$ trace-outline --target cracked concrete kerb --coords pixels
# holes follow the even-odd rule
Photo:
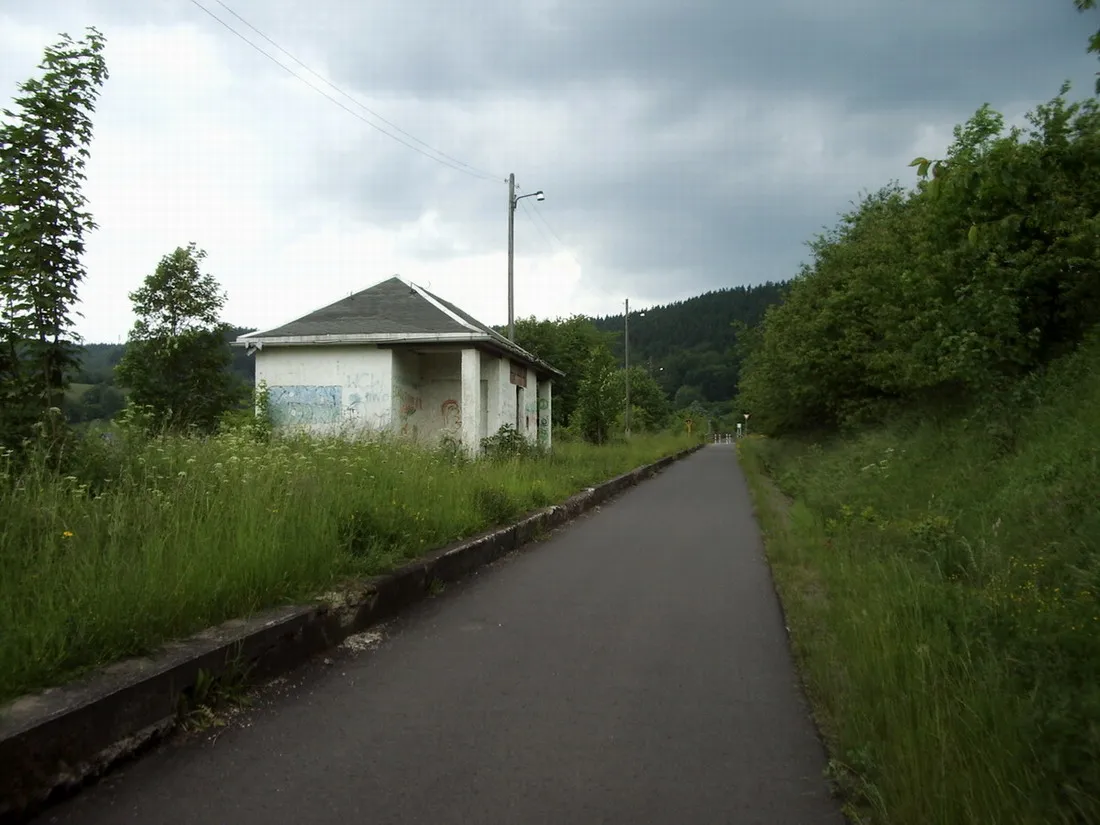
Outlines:
[[[451,583],[589,510],[703,446],[698,445],[583,491],[561,504],[535,512],[512,525],[436,550],[389,574],[366,580],[356,589],[319,604],[271,609],[246,620],[231,620],[183,641],[166,644],[156,655],[120,661],[79,681],[20,698],[0,710],[0,824],[21,819],[55,793],[70,791],[161,737],[176,725],[180,696],[194,686],[200,670],[215,678],[233,668],[246,667],[250,680],[259,681],[293,669],[311,656],[336,645],[428,595],[434,582]]]

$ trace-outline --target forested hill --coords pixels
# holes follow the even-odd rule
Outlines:
[[[787,284],[769,282],[762,285],[722,289],[673,303],[631,312],[630,344],[632,364],[645,367],[664,388],[675,408],[686,408],[694,402],[725,404],[736,396],[740,365],[735,350],[735,320],[752,326],[760,323],[767,307],[780,301],[781,291]],[[125,392],[115,384],[114,370],[126,348],[126,344],[88,344],[83,347],[80,369],[74,372],[66,401],[66,413],[73,422],[112,417],[125,405]],[[600,331],[614,334],[612,348],[618,359],[623,357],[623,315],[591,319]],[[233,348],[230,370],[249,387],[253,383],[254,361],[242,348]],[[252,329],[232,327],[225,332],[227,342]]]
[[[72,423],[111,418],[123,408],[126,402],[125,392],[116,385],[114,371],[126,349],[126,344],[92,343],[81,346],[80,367],[72,373],[70,386],[65,398],[65,415]],[[254,380],[255,361],[242,348],[232,347],[231,352],[231,363],[229,369],[245,386],[251,386]],[[240,335],[254,331],[253,328],[231,327],[225,330],[226,347]]]
[[[74,383],[91,385],[100,384],[115,384],[114,369],[121,359],[126,349],[126,344],[93,343],[82,346],[80,369],[71,377]],[[254,374],[254,360],[241,348],[232,348],[233,360],[230,369],[244,381],[252,383]],[[255,330],[251,328],[236,327],[231,326],[224,331],[227,345],[241,335]]]
[[[733,287],[709,292],[686,300],[649,308],[632,309],[630,323],[630,357],[632,363],[649,368],[678,406],[686,406],[693,401],[715,402],[728,401],[736,395],[739,364],[734,350],[735,338],[734,321],[740,321],[751,326],[760,323],[768,306],[778,303],[785,284],[768,282],[762,285]],[[615,345],[617,356],[622,357],[624,317],[620,314],[593,319],[600,331],[618,333]]]

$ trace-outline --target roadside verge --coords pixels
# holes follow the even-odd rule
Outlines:
[[[120,661],[73,683],[25,696],[0,709],[0,825],[21,820],[53,796],[71,791],[149,745],[176,727],[180,704],[199,684],[244,671],[252,682],[266,680],[297,667],[312,656],[338,644],[429,595],[434,586],[458,580],[569,521],[701,448],[697,445],[594,486],[559,504],[530,514],[514,524],[433,551],[391,573],[369,579],[331,603],[281,607],[244,619],[232,620],[181,641],[171,643],[152,656]]]

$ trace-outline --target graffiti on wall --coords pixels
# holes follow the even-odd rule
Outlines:
[[[537,402],[538,416],[538,437],[541,442],[545,443],[549,440],[551,419],[549,412],[549,400],[545,397],[539,397]]]
[[[273,424],[284,427],[307,426],[339,423],[341,415],[342,388],[338,386],[273,386],[268,388],[268,399],[269,409]]]
[[[379,406],[388,407],[391,397],[389,387],[371,372],[350,373],[345,376],[345,386],[348,390],[347,413],[349,418],[356,421],[359,425],[373,429],[383,429],[389,425],[389,415],[378,411]]]
[[[380,380],[371,372],[360,372],[345,375],[345,385],[349,391],[349,396],[355,398],[357,404],[388,404],[391,399],[391,389],[387,382]]]
[[[418,411],[422,409],[422,398],[409,392],[402,391],[399,396],[400,404],[401,431],[402,435],[411,435],[414,439],[418,437],[419,433],[419,426],[415,423],[411,423],[410,420]]]
[[[459,402],[454,399],[448,399],[441,404],[441,412],[445,429],[457,429],[461,427],[461,412]]]

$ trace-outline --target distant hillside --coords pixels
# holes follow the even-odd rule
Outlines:
[[[80,369],[73,374],[72,381],[79,384],[115,384],[114,369],[121,359],[126,349],[126,344],[93,343],[84,345]],[[254,359],[248,356],[243,348],[231,347],[233,359],[230,370],[248,383],[254,382],[255,367]],[[229,327],[225,338],[227,346],[240,335],[254,331],[252,328]]]
[[[72,423],[111,418],[125,406],[125,391],[116,386],[114,370],[126,350],[126,344],[93,343],[82,346],[81,367],[72,374],[70,387],[65,400],[65,414]],[[232,356],[230,371],[248,386],[254,384],[255,360],[246,354],[243,348],[230,347],[230,342],[236,339],[239,335],[255,331],[251,328],[230,327],[225,335],[226,347],[230,349]]]
[[[705,403],[718,414],[736,395],[739,370],[733,322],[758,325],[768,307],[779,302],[785,283],[766,283],[762,285],[735,287],[708,292],[689,299],[645,309],[645,316],[631,312],[630,347],[631,363],[649,369],[678,409],[696,402]],[[70,420],[77,421],[110,417],[124,404],[124,394],[115,385],[114,369],[125,352],[126,344],[85,344],[81,368],[74,373],[66,404]],[[255,361],[241,348],[232,347],[231,371],[250,387],[254,383]],[[598,330],[616,335],[613,350],[622,359],[623,318],[622,314],[592,319]],[[226,335],[226,346],[237,337],[253,329],[232,327]]]
[[[768,306],[779,303],[785,283],[768,282],[762,285],[735,287],[710,292],[682,301],[645,309],[644,317],[631,310],[630,337],[630,363],[648,367],[680,408],[697,400],[712,403],[729,401],[736,395],[739,366],[734,350],[735,338],[734,321],[741,321],[751,326],[760,322]],[[593,319],[600,331],[617,333],[616,354],[622,358],[624,317],[620,314]]]

